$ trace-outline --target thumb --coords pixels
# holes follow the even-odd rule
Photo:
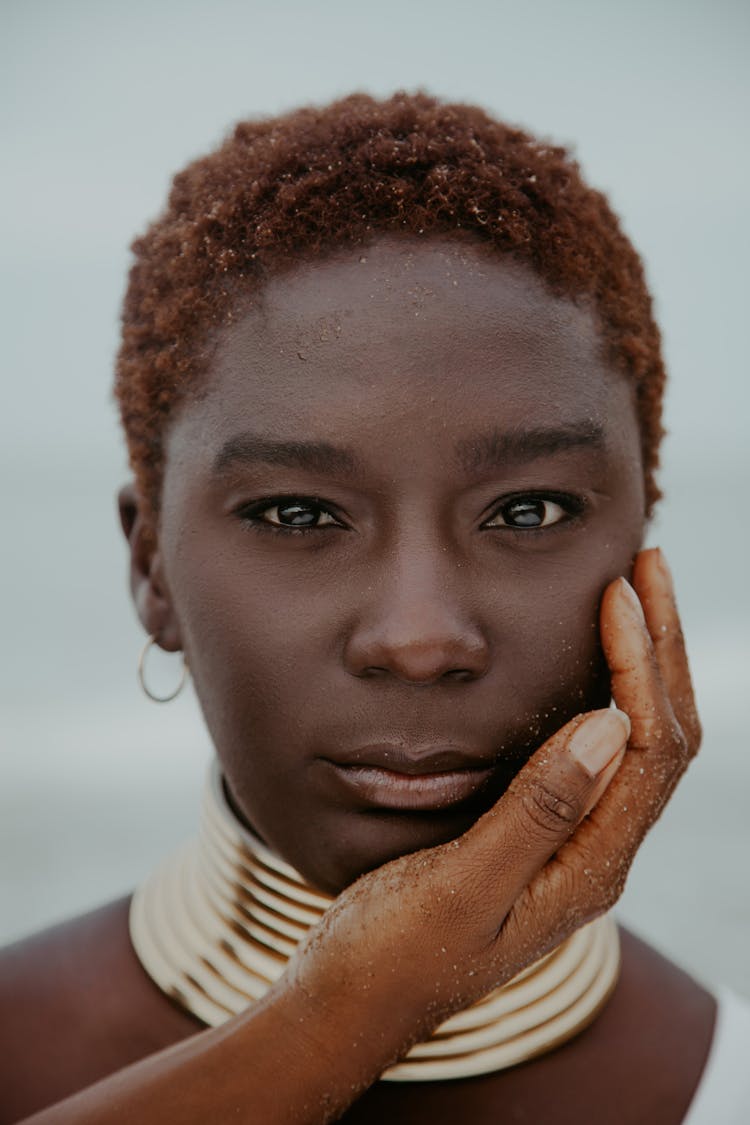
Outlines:
[[[470,858],[472,870],[486,872],[491,897],[498,906],[498,892],[508,908],[546,862],[567,840],[576,827],[601,797],[622,761],[630,731],[630,721],[624,712],[610,708],[578,715],[540,747],[516,777],[504,795],[464,836],[463,862]]]

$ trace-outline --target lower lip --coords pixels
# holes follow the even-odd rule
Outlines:
[[[349,790],[368,803],[381,808],[400,810],[438,810],[458,804],[476,794],[493,772],[491,768],[479,770],[459,770],[417,775],[404,774],[373,766],[344,766],[334,763],[330,763],[338,776]]]

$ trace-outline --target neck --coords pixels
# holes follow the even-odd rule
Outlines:
[[[334,899],[312,887],[241,824],[228,803],[217,763],[212,766],[206,788],[199,836],[162,864],[134,895],[130,917],[131,939],[144,969],[166,994],[209,1026],[217,1026],[260,998],[283,973],[300,940],[318,923]],[[382,1075],[387,1080],[427,1081],[466,1077],[506,1068],[546,1052],[573,1037],[592,1021],[611,993],[619,972],[619,941],[613,920],[607,915],[578,930],[551,953],[478,1002],[444,1022],[427,1042],[416,1045],[402,1061]]]

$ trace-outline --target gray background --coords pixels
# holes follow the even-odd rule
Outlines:
[[[449,98],[473,101],[558,141],[573,142],[591,182],[607,190],[647,263],[672,376],[663,477],[667,497],[650,538],[665,547],[676,574],[706,733],[704,750],[638,857],[620,912],[636,929],[709,982],[728,982],[750,996],[749,795],[750,763],[744,706],[750,686],[746,579],[749,542],[746,269],[748,254],[748,8],[738,2],[543,0],[538,3],[420,0],[259,4],[232,0],[5,2],[0,6],[2,150],[2,401],[0,443],[2,502],[2,589],[0,817],[0,938],[7,939],[125,891],[192,828],[209,746],[192,698],[159,708],[141,698],[133,675],[141,637],[126,595],[124,554],[114,517],[113,492],[127,474],[109,389],[128,242],[161,206],[171,173],[216,142],[233,121],[364,88],[379,94],[421,86]]]

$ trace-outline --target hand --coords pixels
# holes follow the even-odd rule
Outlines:
[[[601,606],[601,640],[611,673],[612,694],[618,708],[578,715],[536,751],[497,804],[457,841],[398,859],[363,877],[340,896],[298,952],[282,981],[300,990],[324,1024],[340,1022],[348,998],[347,1041],[357,1036],[358,1020],[368,1038],[382,1042],[381,1070],[455,1011],[465,1007],[549,951],[581,925],[611,908],[621,893],[633,857],[699,745],[700,734],[683,639],[668,570],[659,550],[648,550],[636,558],[632,587],[621,577],[606,587]]]

